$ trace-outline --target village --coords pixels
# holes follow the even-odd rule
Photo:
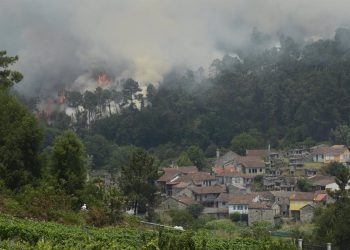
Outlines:
[[[246,150],[246,156],[241,156],[234,152],[229,151],[222,155],[218,149],[210,172],[200,171],[194,166],[174,166],[163,168],[161,177],[156,181],[162,192],[162,202],[157,211],[164,212],[173,209],[184,209],[194,205],[199,205],[204,208],[201,213],[209,215],[219,219],[226,218],[236,214],[250,226],[257,221],[266,221],[275,226],[287,221],[291,222],[312,223],[315,209],[334,202],[328,192],[334,191],[339,189],[334,177],[326,174],[322,169],[329,163],[336,162],[348,166],[350,159],[349,149],[344,145],[319,145],[306,149],[293,149],[286,151],[280,151],[269,149]],[[310,191],[301,190],[297,183],[302,180],[310,185]]]

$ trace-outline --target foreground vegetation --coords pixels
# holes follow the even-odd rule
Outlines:
[[[225,239],[214,237],[206,231],[196,233],[164,230],[158,231],[137,227],[124,226],[116,227],[108,227],[100,229],[90,227],[68,226],[50,222],[40,222],[32,220],[19,219],[2,215],[0,218],[0,238],[2,239],[0,246],[3,249],[131,249],[199,249],[203,250],[208,249],[260,250],[267,250],[272,249],[279,250],[292,250],[296,249],[291,241],[274,241],[270,239],[263,239],[259,240],[248,238]]]

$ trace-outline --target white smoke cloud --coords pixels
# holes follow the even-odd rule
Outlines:
[[[350,0],[286,0],[249,0],[176,0],[65,0],[56,1],[38,0],[1,0],[0,5],[0,49],[4,49],[13,54],[18,54],[20,59],[18,66],[25,76],[20,88],[24,93],[32,95],[52,90],[60,86],[71,85],[88,72],[101,70],[111,72],[117,78],[131,77],[142,83],[160,83],[164,75],[175,67],[187,67],[195,70],[201,66],[207,67],[215,59],[232,50],[246,45],[253,27],[257,27],[261,31],[277,37],[280,32],[291,35],[299,39],[314,37],[328,38],[333,36],[336,28],[350,26],[350,16],[347,12],[350,6]]]

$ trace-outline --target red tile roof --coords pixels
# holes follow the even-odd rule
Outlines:
[[[199,187],[193,187],[192,190],[194,193],[199,194],[218,194],[226,192],[226,190],[223,186],[217,185],[213,186],[209,186]]]
[[[296,200],[309,201],[313,201],[314,199],[315,194],[312,192],[297,192],[293,193],[290,197],[290,200]]]
[[[344,145],[333,145],[333,146],[329,148],[328,152],[325,154],[330,155],[339,155],[343,153],[348,150],[346,146]]]
[[[186,205],[187,205],[200,204],[194,200],[190,197],[189,197],[186,195],[182,195],[180,196],[172,197],[176,200]]]
[[[256,157],[263,158],[268,156],[269,154],[269,150],[265,149],[255,149],[253,150],[246,150],[246,156],[251,157],[251,156]]]
[[[257,202],[253,202],[248,205],[248,209],[270,209],[272,208],[267,205],[268,204]]]
[[[248,204],[254,201],[252,200],[258,196],[259,195],[254,193],[240,194],[226,193],[222,193],[217,197],[215,201],[220,202],[227,202],[230,204]]]

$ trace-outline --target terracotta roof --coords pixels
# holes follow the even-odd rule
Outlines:
[[[178,175],[182,174],[176,169],[168,169],[166,170],[165,170],[163,175],[156,181],[161,182],[168,182],[170,181]]]
[[[329,176],[316,175],[316,176],[311,177],[308,179],[313,186],[325,186],[332,183],[335,183],[335,177]]]
[[[199,187],[193,187],[192,190],[194,193],[199,194],[218,194],[226,192],[226,190],[223,186],[217,185],[213,186],[209,186]]]
[[[249,157],[241,157],[237,159],[237,163],[241,164],[246,167],[253,168],[264,168],[265,166],[265,162],[264,164],[263,160],[258,157],[254,157],[253,156]]]
[[[255,149],[253,150],[246,150],[246,156],[249,157],[251,156],[256,157],[263,158],[268,156],[269,154],[269,150],[265,149]]]
[[[288,198],[293,194],[295,193],[291,191],[271,191],[272,194],[276,197]]]
[[[215,176],[213,176],[206,172],[198,172],[196,173],[192,173],[182,177],[186,177],[192,179],[190,180],[197,181],[214,180],[216,180]]]
[[[320,202],[326,200],[328,196],[327,195],[326,193],[317,193],[319,194],[315,194],[314,201],[316,202]]]
[[[178,167],[170,168],[165,168],[161,169],[165,172],[168,171],[175,171],[175,170],[181,173],[185,174],[194,173],[198,172],[198,168],[195,166],[182,166]]]
[[[293,193],[290,197],[290,200],[298,200],[309,201],[313,201],[314,199],[315,194],[312,192],[297,192]]]
[[[326,154],[329,151],[330,147],[331,146],[325,145],[319,145],[319,146],[312,148],[311,149],[311,154],[314,155]]]
[[[176,184],[171,187],[174,188],[176,189],[177,188],[185,188],[191,184],[190,182],[180,182]]]
[[[236,153],[232,151],[230,151],[226,153],[220,157],[214,162],[215,166],[222,166],[228,162],[232,161],[238,157],[240,156]]]
[[[186,205],[187,205],[200,204],[194,200],[190,197],[189,197],[186,195],[180,195],[182,196],[178,196],[172,197],[176,200]]]
[[[235,172],[236,168],[234,165],[226,165],[228,166],[220,167],[222,166],[217,166],[213,167],[213,172],[218,176],[222,176],[226,174]]]
[[[214,200],[217,202],[227,202],[230,204],[248,204],[253,201],[253,199],[257,197],[258,195],[259,194],[252,193],[242,194],[226,193],[222,193]]]
[[[271,209],[271,207],[270,207],[265,203],[255,202],[253,202],[248,205],[248,209]]]
[[[343,153],[348,150],[346,146],[344,145],[334,145],[332,146],[331,146],[326,154],[331,155],[339,155]]]

